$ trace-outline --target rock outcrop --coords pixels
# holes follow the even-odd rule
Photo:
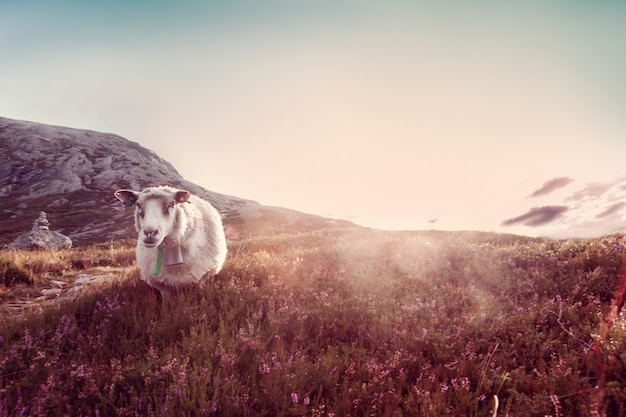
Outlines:
[[[17,237],[8,247],[9,250],[46,250],[53,251],[70,249],[72,245],[72,240],[68,237],[58,232],[49,229],[50,224],[47,218],[46,213],[42,211],[34,222],[32,230]]]

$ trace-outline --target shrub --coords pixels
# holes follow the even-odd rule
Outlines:
[[[33,281],[32,273],[22,265],[16,257],[6,253],[0,253],[0,285],[10,287],[20,283],[28,285],[32,285]]]
[[[207,286],[160,302],[155,292],[138,279],[137,269],[126,269],[121,279],[22,319],[5,320],[0,327],[0,415],[155,415],[392,416],[492,416],[494,394],[500,401],[498,415],[534,416],[557,415],[624,415],[626,379],[626,322],[614,300],[619,286],[624,240],[621,236],[572,241],[552,241],[486,234],[382,232],[344,229],[249,239],[233,244],[224,270]],[[105,254],[109,249],[63,254],[62,260],[84,258],[125,263],[125,254]]]

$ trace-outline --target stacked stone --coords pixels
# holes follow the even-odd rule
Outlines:
[[[72,245],[71,239],[61,233],[50,230],[50,223],[47,219],[46,213],[42,211],[34,223],[31,231],[17,237],[8,247],[9,250],[46,250],[53,251],[70,249]]]

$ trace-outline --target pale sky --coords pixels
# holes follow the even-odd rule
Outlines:
[[[626,231],[626,26],[626,1],[419,1],[191,0],[112,1],[0,0],[0,116],[118,134],[154,151],[173,164],[185,178],[211,190],[310,213],[351,220],[365,226],[386,229],[490,230],[536,236],[591,236]]]

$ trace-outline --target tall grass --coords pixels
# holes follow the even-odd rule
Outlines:
[[[62,276],[65,271],[74,270],[81,270],[101,266],[128,266],[134,263],[134,253],[132,249],[135,243],[123,242],[119,244],[110,244],[66,251],[45,252],[31,251],[0,251],[0,284],[9,287],[19,283],[32,284],[36,278],[44,276]]]
[[[0,415],[241,416],[492,416],[495,394],[499,400],[498,415],[533,416],[623,416],[626,393],[626,321],[615,304],[626,241],[621,235],[592,240],[553,241],[506,238],[495,235],[404,233],[345,230],[256,238],[233,244],[224,270],[207,286],[160,302],[155,293],[138,279],[137,268],[126,269],[121,278],[92,291],[24,318],[5,319],[0,328]],[[61,264],[74,257],[71,253],[58,255]]]

